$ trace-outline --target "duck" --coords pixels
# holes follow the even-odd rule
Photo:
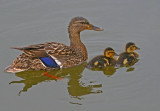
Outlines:
[[[14,73],[23,71],[32,70],[47,70],[54,69],[52,70],[67,68],[82,64],[84,62],[88,59],[88,55],[87,50],[80,38],[80,32],[86,30],[102,31],[104,30],[100,28],[91,24],[90,23],[86,18],[82,17],[75,17],[71,19],[71,20],[68,27],[68,31],[70,40],[70,44],[69,46],[62,43],[52,42],[46,42],[42,44],[28,45],[30,46],[22,47],[11,47],[12,49],[16,49],[22,51],[22,53],[13,61],[11,65],[8,66],[5,70],[6,72],[10,72]]]
[[[115,51],[112,49],[114,48],[108,47],[104,50],[104,54],[103,55],[99,55],[91,59],[88,63],[86,67],[90,69],[99,68],[97,69],[102,69],[108,66],[112,66],[116,65],[116,58],[113,57],[117,55],[118,56],[117,52],[116,54]]]
[[[140,50],[140,48],[135,45],[136,44],[132,42],[128,42],[125,46],[125,51],[119,54],[119,56],[117,58],[117,64],[119,65],[123,65],[130,64],[136,61],[138,60],[136,59],[140,56],[139,55],[136,51],[135,53],[135,50]]]

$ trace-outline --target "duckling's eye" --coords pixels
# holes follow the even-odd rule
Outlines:
[[[133,48],[134,47],[130,47],[131,51]]]
[[[131,45],[130,50],[135,50],[136,48],[136,46],[132,46]]]
[[[109,52],[109,54],[114,54],[116,52]]]

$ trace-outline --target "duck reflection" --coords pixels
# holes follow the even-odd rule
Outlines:
[[[38,83],[50,81],[54,80],[55,81],[60,80],[58,78],[68,79],[69,80],[67,85],[68,91],[68,92],[70,96],[78,99],[82,97],[81,96],[85,95],[99,93],[103,91],[98,91],[94,90],[94,88],[101,87],[103,86],[100,84],[93,85],[89,85],[85,86],[85,83],[80,80],[82,76],[82,74],[84,70],[87,63],[86,62],[82,64],[81,65],[70,68],[65,69],[61,70],[53,70],[47,71],[48,75],[52,75],[51,76],[47,76],[45,75],[46,71],[28,71],[20,72],[15,74],[16,76],[21,78],[24,80],[17,81],[13,81],[8,84],[21,83],[23,83],[25,85],[21,91],[20,90],[19,95],[23,92],[27,92],[29,90],[27,89],[33,88],[31,87],[38,84]],[[57,78],[53,78],[54,77],[55,77]]]
[[[101,84],[95,85],[89,85],[85,86],[86,84],[84,82],[80,81],[80,80],[82,76],[83,75],[81,75],[86,65],[85,63],[85,65],[76,67],[72,69],[72,74],[70,70],[68,73],[70,73],[70,77],[68,84],[68,91],[71,96],[78,99],[82,99],[80,97],[84,95],[98,93],[103,92],[101,91],[94,91],[93,87],[94,88],[102,87],[102,86]]]
[[[22,72],[19,72],[15,74],[16,76],[21,78],[24,80],[17,81],[13,81],[8,84],[19,83],[23,83],[25,85],[21,91],[20,90],[19,94],[20,96],[21,92],[27,92],[29,88],[30,88],[35,85],[36,85],[41,82],[48,81],[46,80],[51,80],[51,78],[46,77],[43,73],[46,71],[26,71]]]

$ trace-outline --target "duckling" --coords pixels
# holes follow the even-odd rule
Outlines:
[[[102,29],[91,24],[90,24],[88,20],[82,17],[76,17],[72,19],[69,24],[68,30],[70,41],[70,46],[65,45],[65,44],[54,42],[47,42],[43,44],[30,45],[26,47],[12,47],[13,49],[17,49],[21,51],[23,51],[23,53],[18,56],[13,62],[10,66],[7,67],[5,71],[8,72],[19,72],[29,70],[39,70],[54,69],[58,69],[72,67],[80,64],[86,61],[88,57],[87,49],[80,39],[80,32],[86,30],[102,31],[104,29]]]
[[[97,56],[90,60],[86,67],[90,69],[97,68],[101,68],[99,69],[104,68],[108,66],[111,66],[116,64],[116,58],[115,60],[114,56],[117,55],[114,50],[110,47],[106,48],[104,51],[104,55],[101,55]]]
[[[125,52],[123,52],[120,54],[119,55],[117,59],[117,64],[122,65],[130,64],[136,61],[139,56],[140,55],[136,52],[135,51],[135,50],[139,50],[140,48],[135,45],[136,44],[132,42],[128,42],[125,47]]]

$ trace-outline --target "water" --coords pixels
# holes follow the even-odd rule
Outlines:
[[[0,63],[1,61],[0,70],[1,74],[0,81],[0,87],[1,91],[0,96],[0,111],[61,111],[118,111],[160,111],[160,81],[159,83],[160,76],[159,71],[160,61],[159,56],[160,26],[159,22],[160,18],[160,6],[159,8],[160,1],[156,0],[86,0],[76,1],[74,0],[0,0],[0,48]],[[93,24],[103,28],[103,32],[86,31],[81,33],[81,38],[87,48],[89,56],[88,60],[97,55],[102,54],[104,49],[109,46],[115,49],[118,54],[124,50],[124,45],[129,41],[134,41],[141,50],[137,52],[140,54],[140,60],[133,66],[129,68],[124,68],[114,69],[108,72],[96,71],[92,71],[85,68],[85,63],[77,67],[60,71],[53,71],[48,72],[64,79],[60,80],[56,80],[43,75],[43,71],[39,71],[35,72],[33,71],[17,73],[18,74],[7,73],[3,71],[13,60],[20,52],[15,50],[9,49],[9,47],[20,46],[25,46],[30,44],[43,43],[47,41],[54,41],[69,44],[67,29],[68,24],[71,18],[76,16],[82,16],[88,19]]]

